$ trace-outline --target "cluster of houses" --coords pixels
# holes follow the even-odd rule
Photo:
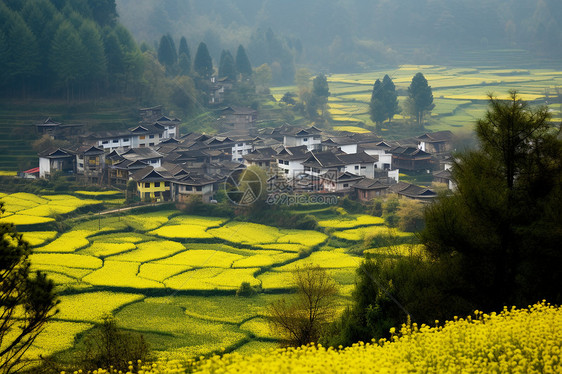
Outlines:
[[[446,183],[452,188],[450,169],[450,152],[452,148],[452,133],[448,131],[435,132],[398,142],[387,141],[375,135],[324,131],[313,126],[302,128],[285,125],[274,128],[256,129],[257,112],[249,108],[228,107],[221,110],[220,126],[225,131],[217,135],[193,133],[181,135],[179,131],[180,119],[163,115],[161,107],[140,109],[141,120],[138,125],[125,131],[103,132],[84,134],[79,125],[63,125],[49,119],[35,126],[39,133],[73,140],[77,144],[73,147],[50,149],[39,154],[38,177],[48,177],[55,172],[72,173],[90,183],[124,188],[133,180],[141,200],[184,201],[191,195],[200,195],[205,202],[213,201],[216,194],[231,173],[253,165],[265,169],[269,178],[278,181],[292,193],[327,193],[342,196],[351,194],[361,200],[368,200],[392,192],[412,199],[429,200],[437,195],[432,190],[399,181],[399,170],[433,172],[436,181]]]

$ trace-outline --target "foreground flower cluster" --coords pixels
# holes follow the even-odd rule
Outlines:
[[[341,350],[316,346],[271,350],[245,356],[236,353],[213,357],[198,363],[191,370],[208,373],[264,373],[268,372],[283,373],[317,372],[342,373],[391,372],[395,373],[422,372],[457,373],[461,372],[526,373],[553,373],[562,371],[560,356],[562,348],[562,309],[543,302],[525,309],[504,309],[501,313],[484,314],[476,310],[473,316],[454,320],[437,327],[411,325],[402,327],[400,331],[390,330],[393,334],[392,341],[383,340],[367,344],[361,343]],[[166,373],[183,373],[187,370],[176,363],[148,366],[138,372],[147,374]],[[98,374],[109,372],[99,369]]]

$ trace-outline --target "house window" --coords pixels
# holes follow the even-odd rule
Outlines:
[[[118,139],[114,139],[113,142],[114,143],[119,143],[119,140]]]
[[[285,174],[289,174],[289,170],[286,169],[285,172]]]
[[[145,183],[145,188],[150,188],[150,183]]]
[[[356,170],[359,170],[359,165],[357,165],[353,168]]]
[[[154,185],[154,187],[158,188],[159,186],[160,188],[160,182],[155,182]]]
[[[202,191],[202,186],[197,186],[196,189],[196,191]]]
[[[307,142],[308,140],[308,138],[303,138],[303,142]]]
[[[102,141],[102,144],[108,144],[108,143],[107,139],[106,141]]]
[[[131,140],[129,138],[125,138],[124,137],[123,142],[128,142]]]
[[[149,143],[149,146],[154,146],[155,143]]]
[[[289,161],[284,161],[284,165],[289,165]]]
[[[84,167],[84,164],[83,163],[79,163],[79,167],[82,168]]]
[[[349,184],[348,183],[344,183],[343,186],[344,188],[349,187]]]
[[[192,191],[193,190],[192,186],[185,186],[185,190],[188,191]]]
[[[145,146],[145,144],[139,144],[140,149],[141,148],[144,148]]]
[[[170,185],[170,183],[169,182],[165,182],[164,185],[165,187],[169,187]]]
[[[154,139],[154,135],[149,135],[150,140],[151,139]]]
[[[163,137],[162,136],[161,134],[158,134],[158,137],[159,139]]]
[[[143,136],[139,136],[139,139],[144,140],[145,139],[145,135],[141,135]]]

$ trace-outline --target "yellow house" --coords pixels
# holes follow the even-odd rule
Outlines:
[[[137,189],[141,200],[153,199],[159,201],[165,201],[170,200],[170,183],[168,173],[163,169],[158,170],[148,165],[147,167],[138,171],[133,174],[132,178],[137,184]]]

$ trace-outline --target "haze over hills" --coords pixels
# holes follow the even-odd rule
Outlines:
[[[443,63],[443,59],[462,51],[478,49],[525,49],[540,57],[557,57],[562,53],[562,26],[555,15],[562,14],[562,2],[555,0],[479,0],[472,1],[456,0],[402,0],[398,1],[378,0],[357,0],[335,1],[311,0],[264,1],[258,0],[235,1],[231,0],[190,1],[174,0],[156,2],[148,0],[117,0],[117,7],[122,23],[128,27],[139,42],[145,41],[152,45],[165,33],[169,33],[178,40],[183,34],[193,48],[201,41],[206,42],[214,58],[218,58],[222,49],[232,49],[241,43],[248,46],[250,57],[256,66],[261,62],[260,56],[252,54],[253,46],[264,32],[270,28],[294,54],[297,64],[305,64],[336,72],[373,68],[392,63]]]

